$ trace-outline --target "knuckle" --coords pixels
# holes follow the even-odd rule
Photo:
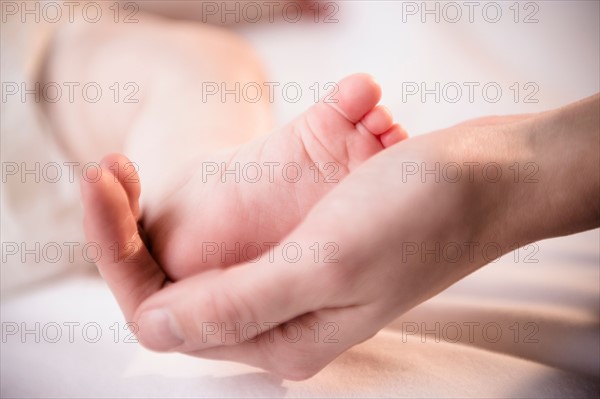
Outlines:
[[[284,379],[296,381],[306,380],[314,376],[326,366],[333,358],[330,352],[325,350],[320,349],[312,344],[303,344],[299,341],[297,344],[285,343],[280,342],[279,345],[270,345],[265,347],[266,353],[263,353],[267,359],[270,371]]]
[[[312,377],[318,373],[323,367],[316,367],[314,363],[309,363],[304,361],[300,362],[290,361],[281,361],[273,371],[282,378],[287,380],[298,381],[306,380]]]

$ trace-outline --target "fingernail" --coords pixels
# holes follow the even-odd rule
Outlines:
[[[184,343],[183,337],[175,319],[170,311],[163,309],[155,309],[143,312],[138,319],[139,328],[138,337],[141,342],[148,348],[152,350],[165,351],[172,349]]]

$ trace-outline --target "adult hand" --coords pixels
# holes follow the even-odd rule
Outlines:
[[[98,265],[129,321],[136,323],[139,341],[148,348],[161,351],[176,351],[203,357],[239,361],[260,367],[290,379],[303,379],[312,376],[346,349],[371,337],[394,318],[492,260],[518,246],[547,237],[571,233],[598,226],[600,217],[599,190],[599,96],[577,104],[540,115],[500,118],[486,118],[401,142],[370,159],[332,190],[281,244],[255,262],[204,273],[170,284],[139,236],[136,221],[138,191],[105,173],[99,183],[82,185],[88,238],[107,248],[117,242],[122,256],[101,259]]]

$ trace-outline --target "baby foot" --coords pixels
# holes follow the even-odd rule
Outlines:
[[[214,155],[209,159],[199,160],[180,173],[181,182],[167,192],[159,202],[148,202],[143,210],[142,223],[152,245],[151,251],[156,260],[174,281],[210,268],[221,267],[253,259],[266,253],[295,227],[322,196],[352,170],[377,152],[406,138],[406,134],[399,125],[393,123],[392,117],[385,107],[376,106],[382,94],[379,85],[368,75],[356,74],[344,79],[336,85],[337,90],[284,127],[266,137],[257,139],[236,149]],[[124,187],[127,192],[136,188]]]

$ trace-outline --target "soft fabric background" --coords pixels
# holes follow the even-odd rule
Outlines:
[[[326,396],[585,397],[598,396],[600,371],[599,306],[600,290],[600,232],[596,231],[545,241],[511,254],[477,272],[397,320],[371,340],[348,351],[315,377],[305,382],[282,381],[259,370],[238,364],[151,353],[125,341],[124,321],[106,286],[82,259],[54,264],[8,257],[1,264],[2,299],[1,314],[3,333],[14,325],[30,328],[59,323],[63,337],[55,344],[42,338],[36,344],[34,334],[2,336],[0,370],[2,397],[219,396],[321,397]],[[402,1],[341,1],[336,24],[297,23],[249,24],[235,28],[253,43],[266,63],[272,82],[296,82],[307,92],[294,104],[277,96],[274,105],[279,122],[285,122],[314,102],[308,88],[316,81],[320,86],[356,71],[372,72],[384,88],[384,102],[412,135],[423,133],[481,115],[533,112],[563,105],[600,91],[599,3],[595,1],[539,1],[538,24],[515,24],[508,8],[512,2],[500,2],[505,16],[496,24],[486,23],[476,11],[475,22],[442,23],[422,23],[417,15],[402,21]],[[77,184],[25,184],[13,180],[2,184],[2,243],[83,242]],[[66,162],[34,103],[2,102],[1,139],[2,162]],[[41,51],[52,27],[2,23],[2,81],[30,81]],[[473,104],[464,97],[459,103],[421,101],[417,95],[402,101],[403,82],[426,82],[430,87],[436,82],[498,82],[504,91],[499,103],[484,102],[478,89]],[[509,88],[514,82],[538,84],[537,103],[515,103]],[[81,331],[85,324],[96,322],[103,336],[95,343],[87,342]],[[481,330],[484,324],[496,322],[502,335],[497,342]],[[439,322],[438,338],[430,332],[408,334],[414,326],[433,331]],[[78,322],[72,342],[63,323]],[[461,325],[462,340],[453,344],[455,332],[448,326]],[[469,340],[468,323],[480,323]],[[96,335],[91,327],[86,338]]]

